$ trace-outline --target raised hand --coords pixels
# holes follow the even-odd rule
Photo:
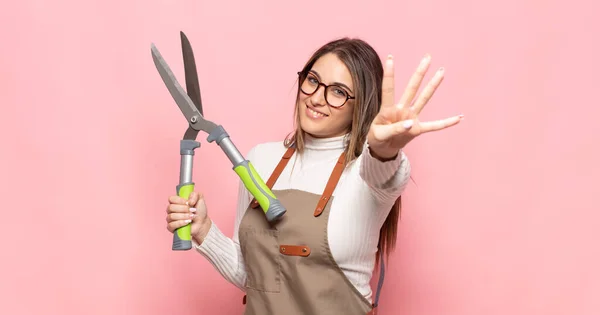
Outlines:
[[[427,54],[422,60],[412,76],[399,101],[395,103],[394,80],[394,65],[392,56],[388,56],[384,68],[384,75],[382,85],[382,103],[380,111],[372,123],[368,135],[368,140],[371,154],[380,159],[391,159],[412,140],[419,135],[424,133],[446,129],[459,123],[464,116],[460,115],[436,121],[424,122],[419,121],[418,116],[443,80],[445,70],[441,67],[420,94],[416,97],[417,93],[430,64],[431,57]]]

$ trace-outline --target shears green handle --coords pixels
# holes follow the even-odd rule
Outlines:
[[[195,184],[192,180],[193,166],[194,150],[200,146],[200,143],[194,140],[184,140],[186,139],[180,141],[180,152],[181,158],[179,183],[176,188],[177,196],[187,199],[194,190]],[[191,232],[191,223],[175,230],[173,234],[172,250],[190,250],[192,247]]]
[[[175,230],[173,235],[173,239],[172,250],[189,250],[192,248],[191,233],[191,223],[186,225]],[[195,184],[191,183],[183,186],[177,186],[177,195],[183,198],[187,199],[190,195],[194,189],[194,185]]]
[[[266,217],[267,221],[272,222],[277,220],[285,214],[286,210],[285,208],[271,191],[257,172],[250,161],[244,158],[235,146],[227,133],[222,126],[217,126],[208,136],[207,141],[211,142],[215,141],[225,153],[233,164],[233,169],[240,178],[246,188],[258,202]]]
[[[244,160],[233,167],[234,170],[238,175],[247,189],[256,199],[265,213],[267,220],[270,222],[274,221],[281,217],[286,211],[279,201],[257,173],[250,161]]]

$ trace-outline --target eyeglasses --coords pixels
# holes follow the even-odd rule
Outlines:
[[[304,72],[298,72],[299,77],[302,81],[300,86],[300,90],[307,95],[311,95],[315,93],[322,85],[325,89],[325,99],[329,106],[338,108],[344,105],[350,99],[355,99],[355,96],[350,96],[348,92],[343,88],[338,85],[327,85],[319,81],[315,74],[309,72],[304,79],[302,79]]]

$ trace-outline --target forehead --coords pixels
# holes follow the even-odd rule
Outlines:
[[[332,53],[327,54],[322,56],[313,64],[312,70],[318,73],[322,82],[327,84],[340,83],[347,85],[351,89],[353,89],[352,78],[351,74],[349,70],[346,66],[336,55]]]

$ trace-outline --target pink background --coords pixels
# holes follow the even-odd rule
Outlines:
[[[381,314],[570,314],[600,314],[600,218],[598,205],[600,168],[597,85],[600,61],[598,3],[578,1],[363,1],[28,1],[5,2],[0,10],[0,145],[0,185],[3,213],[0,279],[0,314],[241,314],[242,293],[224,280],[197,252],[171,252],[171,236],[164,227],[166,200],[175,190],[179,165],[178,142],[187,125],[161,81],[150,56],[150,44],[154,41],[180,79],[184,79],[178,31],[185,30],[195,49],[206,116],[225,126],[235,143],[244,154],[257,142],[279,140],[290,130],[295,74],[314,49],[337,36],[359,36],[372,44],[382,57],[389,53],[396,55],[397,88],[401,89],[424,53],[432,53],[433,67],[446,66],[445,81],[421,118],[436,119],[464,112],[466,119],[454,129],[424,136],[408,146],[415,181],[406,192],[397,251],[390,262],[381,302]],[[226,234],[232,235],[237,178],[219,147],[204,142],[196,157],[194,178],[206,196],[210,214]]]

